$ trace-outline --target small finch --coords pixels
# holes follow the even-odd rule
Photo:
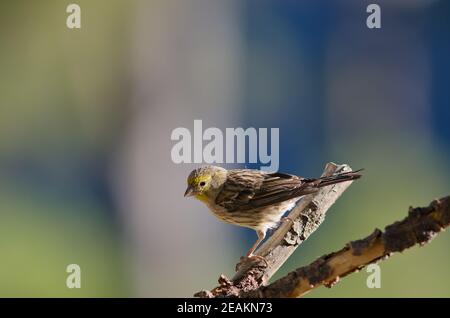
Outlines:
[[[308,179],[293,175],[281,173],[267,173],[259,170],[245,169],[238,169],[228,170],[215,166],[205,166],[192,171],[188,177],[187,182],[188,186],[184,196],[193,196],[206,204],[210,211],[218,218],[227,223],[250,228],[256,231],[258,238],[245,256],[249,258],[258,257],[253,254],[257,247],[265,238],[267,230],[277,226],[285,212],[293,208],[301,196],[317,192],[319,188],[337,183],[354,180],[361,177],[360,170],[341,173],[327,177]]]

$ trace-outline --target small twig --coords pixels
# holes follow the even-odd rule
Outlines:
[[[222,275],[219,279],[219,286],[210,291],[202,291],[196,294],[197,297],[238,297],[243,293],[250,292],[259,288],[268,282],[269,280],[291,255],[301,243],[303,243],[321,224],[324,220],[326,212],[349,186],[353,182],[349,181],[332,185],[322,188],[317,192],[313,194],[304,196],[297,204],[287,217],[291,222],[283,222],[279,227],[271,236],[256,252],[257,255],[264,257],[267,263],[262,262],[256,263],[242,263],[238,264],[238,271],[230,281]],[[346,165],[337,165],[333,163],[328,163],[325,168],[322,176],[329,176],[335,173],[340,173],[352,170]]]
[[[311,264],[307,266],[299,268],[271,284],[249,292],[241,292],[238,297],[300,297],[314,288],[323,285],[330,287],[337,283],[341,278],[356,271],[369,264],[386,259],[395,252],[400,252],[415,245],[423,245],[430,242],[436,235],[450,225],[450,196],[434,201],[427,207],[410,209],[408,216],[403,220],[392,224],[386,227],[384,232],[377,229],[369,236],[361,240],[349,242],[342,250],[321,257]]]

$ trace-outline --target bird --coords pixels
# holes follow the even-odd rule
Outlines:
[[[192,170],[187,179],[187,188],[183,197],[194,197],[204,203],[212,214],[223,222],[256,230],[257,239],[245,256],[248,258],[261,257],[253,253],[265,238],[268,230],[276,227],[280,222],[286,212],[292,209],[300,198],[305,195],[314,193],[323,187],[342,182],[351,181],[361,177],[360,170],[345,172],[329,176],[310,179],[290,174],[275,172],[271,173],[255,169],[232,169],[228,170],[218,166],[208,165]]]

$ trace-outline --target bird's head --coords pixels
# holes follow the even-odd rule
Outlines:
[[[194,196],[198,199],[205,202],[215,198],[215,196],[218,192],[226,179],[226,169],[220,167],[212,166],[203,166],[205,167],[198,168],[192,171],[189,175],[187,179],[187,188],[184,195],[186,197],[190,196]]]

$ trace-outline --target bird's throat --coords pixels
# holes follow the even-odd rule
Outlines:
[[[204,194],[198,194],[194,196],[197,197],[195,198],[205,203],[209,202],[208,201],[208,197]]]

